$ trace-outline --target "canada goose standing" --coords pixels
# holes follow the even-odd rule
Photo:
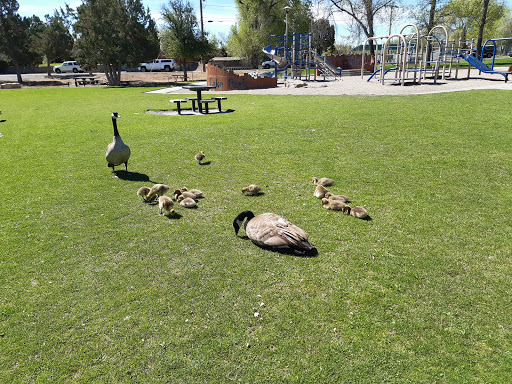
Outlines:
[[[321,185],[325,187],[330,186],[331,186],[334,184],[334,180],[333,180],[329,178],[321,178],[319,179],[315,177],[312,177],[313,183],[316,185]]]
[[[290,250],[296,253],[302,254],[316,251],[314,246],[308,240],[308,236],[306,232],[279,215],[272,213],[265,213],[255,216],[253,212],[249,211],[243,211],[233,220],[233,226],[237,235],[242,224],[244,224],[246,234],[252,242],[260,246],[266,247],[270,247],[275,250]]]
[[[117,112],[113,112],[111,116],[113,125],[114,133],[113,141],[107,146],[106,153],[105,157],[108,163],[108,167],[111,167],[114,173],[114,167],[120,165],[124,163],[127,171],[127,164],[131,154],[130,148],[124,143],[119,134],[117,126],[117,119],[121,117]]]
[[[155,196],[161,196],[165,194],[170,188],[168,185],[164,184],[156,184],[152,186],[150,190],[146,196],[146,200],[151,200],[155,198]]]
[[[349,214],[354,217],[356,218],[363,219],[367,218],[368,214],[367,211],[364,207],[360,206],[356,206],[349,209]]]
[[[339,200],[330,200],[326,198],[322,198],[322,205],[325,209],[341,211],[348,214],[350,211],[350,207],[343,202]]]
[[[159,214],[161,215],[165,214],[163,213],[164,211],[169,215],[171,216],[175,215],[175,210],[171,208],[173,207],[174,203],[170,197],[166,196],[161,196],[159,199]]]
[[[315,189],[314,196],[315,197],[321,199],[325,197],[326,193],[330,192],[327,189],[321,185],[317,185]]]
[[[330,200],[338,200],[343,202],[344,203],[348,202],[349,201],[349,197],[345,195],[335,195],[330,192],[327,192],[324,197]]]
[[[249,186],[242,188],[242,193],[244,193],[247,195],[256,195],[260,193],[261,189],[258,185],[252,184],[249,185]]]
[[[199,164],[199,165],[203,165],[202,161],[205,157],[205,155],[203,151],[200,151],[199,153],[195,155],[195,159],[198,160]]]

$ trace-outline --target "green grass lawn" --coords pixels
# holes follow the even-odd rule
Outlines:
[[[511,301],[512,187],[512,97],[507,91],[478,91],[404,97],[282,96],[229,95],[223,106],[235,112],[221,115],[172,117],[145,114],[146,109],[171,109],[170,96],[143,93],[147,88],[78,88],[1,90],[0,157],[0,383],[52,382],[141,383],[354,383],[506,383],[512,375]],[[278,213],[304,229],[319,251],[316,258],[297,257],[263,250],[233,233],[232,219],[243,210]],[[177,207],[178,218],[159,217],[157,206],[144,205],[136,193],[138,187],[156,182],[201,189],[207,195],[194,210]],[[350,195],[353,204],[366,206],[372,220],[364,221],[323,209],[319,200],[313,197],[312,176],[334,178],[333,192]],[[110,113],[120,112],[119,131],[131,149],[130,176],[114,178],[104,159],[106,145],[113,139]],[[265,194],[258,197],[241,196],[241,188],[251,183],[262,185]],[[193,156],[202,149],[210,165],[199,166]]]

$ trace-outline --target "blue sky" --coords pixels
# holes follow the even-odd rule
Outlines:
[[[226,40],[229,34],[230,27],[235,24],[237,11],[235,0],[205,0],[203,3],[203,18],[205,31],[217,36],[222,40]],[[43,19],[45,14],[53,14],[54,10],[64,6],[66,3],[74,8],[81,4],[82,0],[18,0],[19,6],[19,13],[23,16],[29,16],[36,15]],[[356,44],[357,42],[347,40],[348,33],[345,27],[347,24],[347,18],[338,13],[329,18],[335,23],[336,29],[336,42]],[[152,16],[158,24],[162,24],[161,13],[163,5],[169,4],[167,0],[142,0],[145,7],[150,9]],[[410,22],[404,18],[394,22],[392,28],[392,33],[397,33],[405,25]],[[389,21],[383,21],[376,31],[376,35],[388,35]],[[196,10],[199,21],[199,0],[189,0]],[[317,14],[322,15],[320,8],[312,10]],[[405,0],[404,3],[416,3],[416,0]],[[505,2],[510,8],[512,0],[505,0]]]

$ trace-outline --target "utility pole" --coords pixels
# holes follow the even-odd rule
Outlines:
[[[200,4],[200,14],[201,32],[201,37],[203,41],[204,39],[204,29],[203,16],[203,12],[202,1],[204,0],[199,0]],[[202,71],[205,72],[206,70],[205,63],[202,57],[201,56]]]

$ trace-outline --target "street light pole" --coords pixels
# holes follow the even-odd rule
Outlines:
[[[203,12],[202,1],[204,0],[199,0],[200,4],[200,13],[201,31],[201,39],[204,40],[204,29],[203,16]],[[202,57],[201,56],[202,71],[205,72],[206,70],[205,63]]]

